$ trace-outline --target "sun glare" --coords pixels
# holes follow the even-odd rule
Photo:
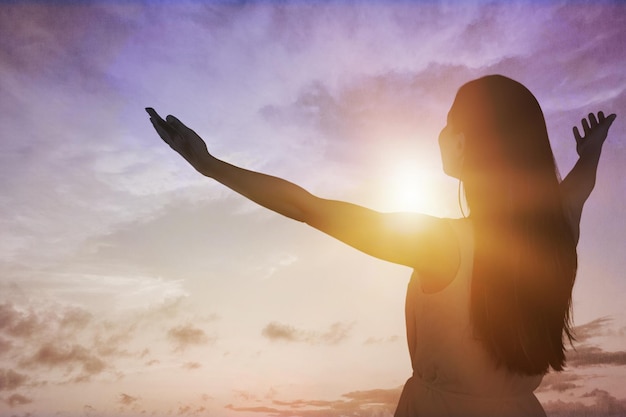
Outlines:
[[[417,161],[397,161],[387,169],[388,175],[384,184],[385,189],[384,192],[385,204],[389,210],[398,211],[409,211],[432,212],[436,211],[439,204],[437,193],[432,184],[432,176],[429,171],[420,167]]]

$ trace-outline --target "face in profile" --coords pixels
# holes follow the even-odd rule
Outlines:
[[[464,134],[456,129],[449,114],[447,124],[441,131],[438,139],[444,173],[454,178],[460,179],[462,170],[465,142],[465,138]]]

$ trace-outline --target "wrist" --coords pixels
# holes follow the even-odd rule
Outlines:
[[[197,169],[198,173],[199,172],[203,175],[210,178],[214,178],[215,172],[215,165],[218,160],[209,154],[199,162]]]
[[[597,164],[601,155],[602,147],[600,146],[587,150],[583,156],[581,156],[581,159]]]

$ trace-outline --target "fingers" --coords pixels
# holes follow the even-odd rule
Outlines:
[[[156,120],[162,120],[162,119],[154,109],[150,107],[146,107],[148,108],[145,108],[146,112],[150,115],[150,117],[155,119]]]
[[[610,126],[616,118],[616,114],[611,114],[605,119],[608,121],[609,125]]]
[[[583,129],[585,136],[590,132],[590,127],[588,122],[586,118],[585,118],[581,120],[583,128]]]
[[[187,128],[181,121],[172,115],[168,115],[165,120],[151,107],[144,108],[150,116],[152,120],[161,125],[165,129],[169,131],[172,128]]]
[[[607,129],[611,125],[616,116],[615,114],[611,114],[607,117],[602,111],[598,111],[597,117],[594,113],[589,113],[587,118],[580,119],[583,129],[584,136],[581,136],[580,132],[576,126],[573,129],[574,136],[577,142],[580,141],[599,125],[606,123],[608,123]]]
[[[166,122],[173,128],[177,130],[182,133],[186,131],[193,131],[173,115],[168,115],[166,118]]]
[[[577,143],[581,142],[582,138],[579,132],[578,127],[574,126],[576,127],[573,127],[573,132],[575,139]]]
[[[166,117],[166,121],[174,125],[181,126],[181,125],[184,126],[184,124],[178,119],[174,116],[173,115],[169,115]]]
[[[150,120],[153,126],[163,141],[167,143],[168,145],[172,146],[173,144],[173,139],[170,135],[161,125],[158,121],[152,118]]]

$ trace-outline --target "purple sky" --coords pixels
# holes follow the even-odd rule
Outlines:
[[[411,270],[372,259],[302,225],[263,210],[195,173],[156,136],[143,107],[177,115],[206,139],[212,154],[233,163],[287,178],[324,197],[343,199],[381,210],[417,210],[440,216],[459,217],[455,181],[442,174],[436,138],[459,86],[475,77],[501,72],[525,84],[542,104],[560,171],[564,176],[577,158],[571,128],[590,111],[618,112],[602,157],[597,186],[583,214],[573,313],[579,336],[565,373],[547,375],[537,394],[551,416],[626,415],[626,315],[622,304],[626,296],[626,221],[626,147],[626,4],[618,2],[359,2],[263,2],[234,5],[214,2],[16,2],[0,6],[0,415],[71,416],[198,415],[241,416],[389,416],[411,368],[404,336],[404,294]]]

